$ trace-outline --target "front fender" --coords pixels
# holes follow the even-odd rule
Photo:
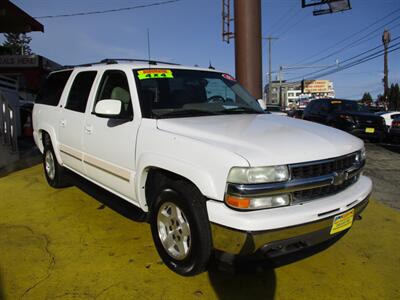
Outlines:
[[[202,170],[199,166],[180,160],[175,157],[160,156],[160,155],[153,153],[147,153],[141,155],[139,158],[139,162],[136,175],[137,174],[135,182],[137,182],[136,189],[136,195],[139,202],[140,206],[144,211],[148,211],[148,209],[145,194],[145,187],[148,171],[149,169],[154,168],[162,169],[179,175],[187,179],[197,186],[197,187],[206,198],[218,199],[219,187],[217,187],[215,182],[210,174]]]

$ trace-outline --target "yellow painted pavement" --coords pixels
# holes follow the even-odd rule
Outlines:
[[[363,220],[355,223],[349,233],[327,250],[305,259],[279,268],[247,274],[234,274],[213,270],[195,277],[187,278],[176,275],[163,265],[154,248],[148,224],[135,222],[112,210],[76,187],[56,190],[48,186],[40,165],[0,178],[0,299],[176,299],[400,299],[400,213],[373,200],[363,215]]]

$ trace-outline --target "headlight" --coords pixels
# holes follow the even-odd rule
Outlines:
[[[227,181],[231,183],[250,184],[277,182],[287,181],[289,178],[289,173],[288,168],[285,164],[281,166],[259,167],[250,168],[242,167],[233,167],[229,172]]]
[[[278,195],[252,198],[239,197],[231,195],[226,195],[225,200],[226,204],[231,207],[236,209],[247,210],[253,210],[270,208],[286,206],[290,205],[290,198],[289,194]]]
[[[366,160],[366,151],[365,147],[363,147],[360,152],[361,156],[361,160],[363,161]]]

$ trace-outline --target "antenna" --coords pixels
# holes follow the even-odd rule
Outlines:
[[[212,66],[211,59],[209,61],[209,69],[214,70],[216,69]]]
[[[149,69],[150,69],[151,54],[150,49],[150,31],[148,27],[147,29],[147,35],[148,49],[148,53]]]

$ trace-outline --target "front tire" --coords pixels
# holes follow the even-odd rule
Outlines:
[[[168,180],[166,184],[162,186],[154,199],[150,215],[150,222],[153,239],[157,250],[164,263],[172,270],[180,275],[191,276],[198,274],[206,270],[212,251],[211,232],[204,198],[195,186],[188,182]]]

